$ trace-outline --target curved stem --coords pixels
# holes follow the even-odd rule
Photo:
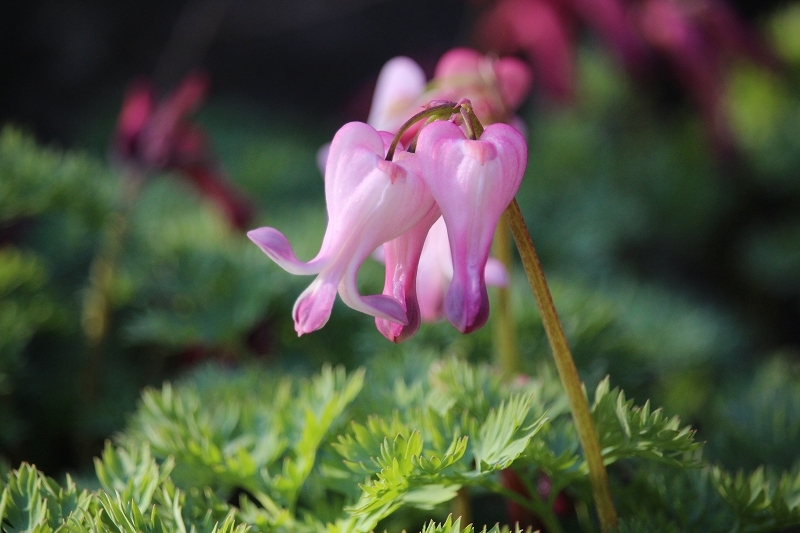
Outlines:
[[[388,161],[392,161],[397,146],[401,138],[410,127],[420,120],[438,116],[446,116],[448,119],[456,110],[458,105],[454,102],[448,102],[429,107],[411,117],[399,128],[390,145],[385,158]]]
[[[602,531],[607,532],[617,527],[618,519],[611,495],[607,473],[603,461],[598,436],[584,391],[540,263],[516,199],[511,202],[506,212],[522,261],[527,276],[540,312],[543,325],[552,350],[557,370],[566,393],[578,435],[587,463],[592,490]]]

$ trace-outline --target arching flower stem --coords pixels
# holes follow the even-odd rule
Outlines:
[[[479,140],[484,130],[484,128],[474,112],[471,102],[465,98],[458,102],[458,110],[463,118],[464,124],[467,130],[468,138],[472,140]]]
[[[611,495],[607,473],[602,458],[598,435],[592,418],[587,398],[584,391],[539,260],[517,202],[513,200],[506,211],[512,233],[516,242],[524,268],[538,307],[546,334],[552,350],[557,370],[566,393],[578,435],[587,463],[592,490],[602,531],[606,533],[616,528],[619,523]]]
[[[388,161],[392,161],[398,144],[403,135],[415,124],[421,120],[426,119],[447,119],[458,110],[460,104],[453,102],[445,102],[428,107],[410,118],[401,126],[395,135],[387,151],[385,159]]]

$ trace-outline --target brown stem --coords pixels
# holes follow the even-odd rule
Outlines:
[[[429,107],[416,114],[405,122],[399,129],[395,135],[390,145],[385,158],[388,161],[392,161],[396,148],[401,138],[406,131],[418,121],[432,117],[439,116],[444,116],[448,118],[456,111],[458,104],[450,101],[445,103]]]
[[[454,519],[461,518],[461,524],[468,524],[472,523],[472,511],[468,487],[462,486],[457,492],[457,494],[451,505],[452,513]]]
[[[558,374],[565,389],[575,425],[588,467],[590,481],[602,531],[607,532],[618,526],[618,519],[611,495],[607,473],[603,461],[598,436],[587,400],[565,335],[551,296],[544,274],[529,233],[516,200],[513,200],[506,211],[522,262],[536,301],[545,331],[552,350]]]

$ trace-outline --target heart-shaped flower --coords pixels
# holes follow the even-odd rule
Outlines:
[[[366,314],[402,324],[408,323],[405,308],[393,298],[385,295],[361,296],[357,290],[356,279],[360,266],[376,247],[401,235],[417,224],[434,206],[434,201],[421,177],[417,156],[399,149],[393,162],[384,159],[392,135],[378,132],[366,123],[351,122],[341,128],[332,141],[325,171],[325,192],[329,221],[319,253],[309,262],[299,261],[285,236],[274,228],[265,227],[248,232],[249,238],[280,266],[292,274],[318,274],[316,278],[297,300],[293,310],[296,331],[301,335],[321,328],[328,321],[337,291],[347,305]]]
[[[518,190],[527,162],[527,148],[524,138],[515,128],[505,124],[488,125],[478,141],[467,139],[461,128],[449,121],[437,121],[423,128],[419,136],[417,150],[424,178],[442,213],[447,229],[452,257],[453,275],[445,300],[445,313],[450,322],[464,334],[481,327],[488,319],[489,305],[486,289],[485,270],[492,241],[498,221]]]

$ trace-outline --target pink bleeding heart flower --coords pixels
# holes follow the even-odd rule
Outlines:
[[[332,141],[325,171],[325,191],[329,220],[320,250],[316,257],[307,263],[299,261],[286,237],[274,228],[260,228],[249,232],[248,237],[282,268],[291,273],[303,275],[318,274],[316,278],[297,300],[293,310],[296,332],[300,335],[314,331],[324,326],[330,315],[337,291],[344,302],[352,308],[370,315],[403,324],[408,322],[403,306],[394,299],[385,295],[361,296],[357,290],[356,279],[360,266],[376,247],[405,233],[418,223],[435,205],[421,177],[417,155],[397,150],[394,161],[384,159],[392,135],[378,132],[366,123],[351,122],[341,128]]]
[[[481,327],[488,318],[489,306],[484,273],[497,223],[518,190],[527,162],[527,148],[524,138],[517,130],[506,124],[489,125],[478,140],[468,140],[460,128],[451,122],[439,121],[425,127],[420,133],[417,150],[425,181],[441,210],[448,232],[453,268],[453,277],[445,299],[445,313],[449,321],[464,334]]]
[[[441,216],[433,225],[429,231],[423,247],[418,269],[416,289],[420,311],[421,320],[425,322],[436,322],[445,317],[445,298],[453,276],[453,266],[447,228],[444,220]],[[489,257],[484,271],[485,281],[488,286],[505,287],[508,283],[508,272],[502,262],[493,257]]]

